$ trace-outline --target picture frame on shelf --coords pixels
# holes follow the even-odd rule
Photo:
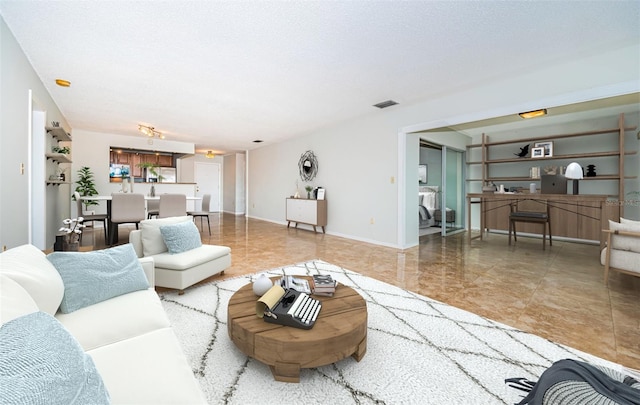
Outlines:
[[[319,188],[317,191],[317,200],[324,200],[325,198],[325,189],[323,188]]]
[[[552,141],[548,141],[546,142],[538,142],[534,144],[534,149],[540,147],[544,148],[544,157],[552,157],[553,155],[553,143]]]
[[[533,147],[531,151],[531,158],[541,158],[545,157],[545,148],[543,147]]]

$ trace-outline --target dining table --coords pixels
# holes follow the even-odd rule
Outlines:
[[[82,196],[79,198],[83,201],[107,201],[107,241],[105,241],[105,244],[110,246],[116,244],[118,240],[118,224],[111,221],[111,207],[112,195],[95,195],[93,196]],[[156,196],[145,195],[144,197],[145,201],[154,200],[160,200],[160,195],[154,195]],[[203,197],[193,196],[186,196],[186,201],[194,201],[201,200]]]

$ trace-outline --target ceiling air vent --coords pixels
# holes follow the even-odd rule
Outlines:
[[[381,109],[389,107],[395,105],[399,104],[398,103],[392,100],[387,100],[374,105],[374,107],[380,108]]]

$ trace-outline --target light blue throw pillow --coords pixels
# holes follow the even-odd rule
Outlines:
[[[193,222],[189,221],[175,224],[160,226],[160,231],[170,254],[175,254],[185,252],[202,246],[199,230]]]
[[[60,274],[64,284],[64,295],[59,309],[64,313],[69,313],[93,304],[118,296],[132,292],[149,288],[148,282],[132,245],[127,244],[107,249],[88,252],[58,252],[50,253],[47,257]]]
[[[110,404],[110,397],[91,357],[85,353],[74,337],[52,316],[43,312],[36,312],[9,321],[0,328],[0,402],[4,404],[42,404],[58,405]]]

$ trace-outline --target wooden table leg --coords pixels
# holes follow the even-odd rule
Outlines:
[[[284,382],[299,383],[300,379],[300,365],[291,363],[278,363],[278,361],[275,365],[269,366],[274,377],[276,381]]]
[[[364,356],[366,354],[367,346],[367,337],[365,336],[358,346],[356,350],[352,356],[355,360],[359,362]]]

